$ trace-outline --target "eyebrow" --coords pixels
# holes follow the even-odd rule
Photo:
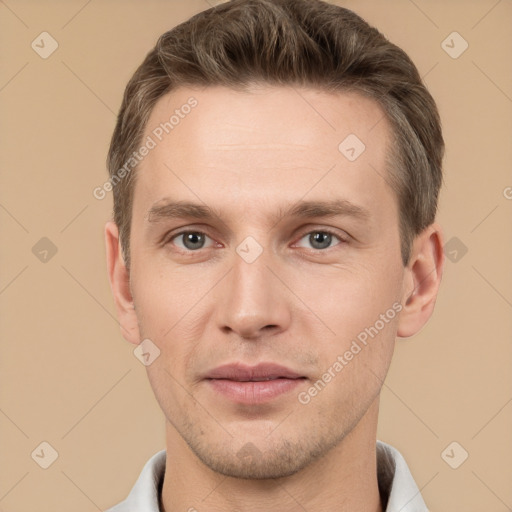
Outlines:
[[[285,217],[309,219],[307,218],[325,217],[346,216],[353,217],[359,220],[366,221],[371,218],[371,214],[369,210],[346,199],[337,199],[328,201],[302,201],[279,208],[277,213],[270,216],[270,220],[276,224]],[[204,220],[223,219],[221,212],[207,205],[185,201],[175,201],[166,198],[158,201],[148,210],[146,218],[149,223],[156,223],[170,219],[190,218]]]

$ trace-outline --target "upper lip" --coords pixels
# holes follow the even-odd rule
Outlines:
[[[290,369],[275,363],[261,363],[255,366],[251,366],[240,363],[233,363],[220,366],[208,372],[205,379],[223,379],[239,381],[246,381],[265,380],[279,378],[284,378],[295,379],[305,377],[297,373]]]

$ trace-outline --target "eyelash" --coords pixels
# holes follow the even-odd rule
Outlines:
[[[324,229],[317,229],[311,230],[302,234],[298,241],[302,240],[305,237],[314,233],[319,233],[328,234],[339,240],[340,243],[333,246],[328,247],[324,249],[319,249],[309,248],[309,251],[313,251],[317,253],[326,252],[330,249],[333,249],[337,246],[348,242],[348,240],[332,230],[323,228]],[[169,237],[165,237],[164,241],[164,245],[168,245],[170,243],[175,239],[183,235],[188,234],[200,234],[212,239],[208,234],[201,230],[197,230],[187,229],[174,234]],[[198,253],[205,248],[193,250],[178,248],[179,252],[190,254]]]

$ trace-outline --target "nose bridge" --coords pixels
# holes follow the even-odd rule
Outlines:
[[[289,312],[286,297],[282,286],[268,267],[276,267],[272,252],[262,247],[251,237],[247,237],[236,249],[233,255],[233,268],[227,277],[229,281],[224,286],[222,293],[223,297],[218,306],[219,310],[220,328],[238,333],[241,337],[256,337],[261,335],[263,329],[268,330],[271,326],[276,330],[280,330],[286,327],[289,321]]]

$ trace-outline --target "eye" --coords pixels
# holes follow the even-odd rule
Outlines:
[[[213,242],[213,240],[204,233],[199,231],[184,231],[177,234],[170,238],[168,242],[172,242],[176,245],[181,249],[185,251],[194,251],[205,248],[206,238]],[[178,243],[173,241],[182,241],[182,246]]]
[[[168,239],[167,243],[172,243],[185,252],[195,252],[205,248],[212,247],[215,242],[207,235],[200,231],[183,231],[174,235]],[[296,245],[302,247],[311,248],[314,250],[324,250],[347,241],[342,237],[328,230],[319,230],[311,231],[303,236]],[[333,244],[337,239],[338,244]],[[303,244],[310,244],[309,247]],[[208,240],[211,242],[207,245]]]
[[[298,245],[302,247],[306,247],[304,245],[300,245],[300,242],[304,240],[311,245],[313,249],[318,250],[323,250],[332,247],[332,242],[336,239],[341,243],[346,241],[344,239],[332,232],[327,230],[316,230],[308,233],[300,239]]]

